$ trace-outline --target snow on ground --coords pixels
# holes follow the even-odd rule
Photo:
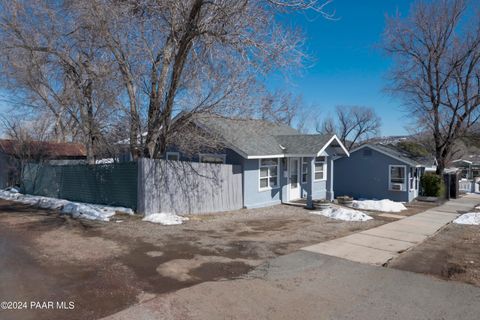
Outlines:
[[[343,207],[332,206],[332,207],[318,211],[314,211],[310,213],[320,215],[330,218],[338,220],[349,221],[365,221],[370,220],[373,218],[360,211],[355,210]]]
[[[159,223],[163,225],[174,225],[181,224],[185,221],[190,220],[186,217],[184,217],[176,215],[172,213],[153,213],[155,214],[150,214],[145,216],[142,220],[154,223]]]
[[[403,204],[399,202],[395,202],[388,199],[381,200],[353,200],[352,207],[357,209],[377,211],[388,212],[399,212],[407,209]]]
[[[8,190],[0,190],[0,198],[2,199],[16,201],[25,204],[39,207],[45,209],[55,209],[59,210],[63,213],[68,214],[75,218],[82,218],[92,220],[109,221],[112,216],[117,212],[123,212],[129,214],[134,214],[133,210],[129,208],[115,207],[84,203],[72,202],[67,200],[38,196],[28,195],[19,193],[17,189],[12,188]]]
[[[454,220],[453,223],[457,224],[470,225],[480,225],[480,212],[469,212],[471,213],[467,213],[463,214]]]

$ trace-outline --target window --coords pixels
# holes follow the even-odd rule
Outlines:
[[[316,157],[315,160],[315,171],[314,173],[315,181],[325,180],[326,178],[326,164],[325,157]]]
[[[180,159],[179,152],[167,152],[166,155],[166,159],[169,160],[174,161],[178,161]]]
[[[309,161],[308,163],[307,158],[302,158],[301,178],[301,183],[303,184],[307,183],[307,179],[308,169]]]
[[[199,160],[202,164],[203,163],[224,164],[226,159],[226,155],[224,154],[200,154],[199,156]]]
[[[278,177],[279,162],[277,158],[273,158],[271,159],[260,159],[259,178],[259,186],[260,190],[270,189],[277,188],[279,184]]]
[[[389,189],[393,191],[405,191],[406,187],[406,166],[400,165],[390,165],[389,168]]]

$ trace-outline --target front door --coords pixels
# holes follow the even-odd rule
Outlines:
[[[298,158],[290,158],[289,170],[290,190],[289,200],[294,200],[299,199],[301,198],[300,193],[300,185],[299,181],[300,177],[299,173],[300,169],[300,159]]]
[[[420,169],[411,167],[410,170],[410,190],[413,191],[414,195],[414,199],[415,198],[418,196],[419,184],[419,170]]]

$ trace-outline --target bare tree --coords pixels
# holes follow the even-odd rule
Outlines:
[[[274,93],[267,93],[260,99],[259,116],[261,119],[275,123],[283,123],[292,126],[294,121],[300,114],[301,109],[303,105],[302,96],[294,96],[288,92],[275,91]]]
[[[135,156],[160,157],[178,134],[187,128],[193,115],[200,113],[228,115],[250,115],[252,106],[248,100],[259,78],[273,70],[295,70],[306,59],[302,51],[303,38],[300,32],[281,23],[275,13],[296,10],[314,10],[326,18],[333,16],[324,9],[331,1],[304,0],[300,1],[198,0],[135,1],[91,0],[45,2],[38,0],[0,1],[0,39],[3,45],[1,65],[11,86],[30,99],[35,107],[40,105],[55,114],[58,131],[69,131],[65,121],[73,119],[87,148],[88,160],[93,161],[96,145],[105,139],[103,129],[109,127],[110,115],[119,118],[113,106],[121,105],[129,117],[129,137],[131,153]],[[148,131],[143,142],[143,127]]]
[[[466,21],[466,2],[462,0],[442,0],[433,2],[417,2],[412,8],[408,17],[404,18],[397,16],[387,18],[387,25],[384,36],[385,50],[395,58],[395,67],[392,71],[392,85],[390,89],[404,99],[407,112],[415,119],[418,129],[431,133],[434,143],[434,151],[438,162],[437,173],[441,173],[445,167],[452,152],[455,142],[464,135],[470,127],[478,121],[480,114],[479,110],[480,100],[480,21],[477,11]]]
[[[279,10],[314,10],[328,18],[332,15],[324,10],[329,2],[309,1],[279,1],[221,0],[214,1],[196,0],[172,1],[152,1],[87,1],[90,10],[85,14],[92,18],[92,24],[99,30],[120,72],[129,102],[131,151],[134,156],[160,157],[172,138],[185,127],[193,115],[200,113],[231,114],[245,114],[251,111],[246,99],[258,78],[275,68],[300,67],[305,57],[301,50],[303,38],[300,33],[285,26],[275,19],[275,13]],[[142,109],[146,114],[146,134],[143,151],[139,132]],[[141,102],[147,102],[147,107],[140,106]]]
[[[348,150],[350,150],[358,143],[379,134],[381,125],[381,118],[375,113],[374,108],[358,106],[336,106],[336,118],[328,117],[321,122],[317,122],[316,127],[316,132],[327,134],[336,134]]]
[[[105,120],[111,115],[111,109],[116,103],[117,95],[110,62],[105,59],[95,33],[89,30],[79,14],[79,4],[74,2],[47,2],[35,0],[24,1],[14,0],[0,2],[0,38],[2,42],[2,66],[13,91],[24,97],[33,107],[47,108],[55,117],[55,129],[59,132],[60,140],[66,140],[68,124],[74,122],[80,133],[87,150],[87,158],[90,163],[94,162],[96,145],[100,141]]]
[[[24,118],[13,116],[8,117],[4,116],[0,116],[0,126],[4,128],[4,133],[7,139],[1,141],[2,147],[8,155],[5,163],[7,168],[3,168],[7,173],[8,185],[12,186],[21,184],[21,178],[25,169],[29,162],[34,162],[39,163],[48,160],[49,156],[49,151],[43,142],[49,140],[51,133],[51,119],[50,114],[44,114],[37,118],[27,120]]]

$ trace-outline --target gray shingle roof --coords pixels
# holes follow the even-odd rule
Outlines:
[[[309,155],[318,153],[332,137],[331,135],[327,135],[313,134],[307,135],[302,134],[298,135],[282,135],[276,136],[276,139],[279,144],[286,148],[284,152],[291,154],[305,155]]]
[[[434,158],[423,157],[421,158],[415,157],[400,149],[395,147],[394,145],[374,144],[369,144],[376,148],[383,151],[388,154],[389,154],[410,165],[415,166],[431,166],[434,162]]]
[[[227,146],[247,157],[280,155],[289,154],[316,154],[330,140],[331,136],[315,135],[305,135],[301,134],[296,130],[285,124],[276,124],[265,121],[254,119],[246,119],[228,118],[217,116],[207,115],[209,116],[197,116],[194,121],[197,125],[221,137]]]

